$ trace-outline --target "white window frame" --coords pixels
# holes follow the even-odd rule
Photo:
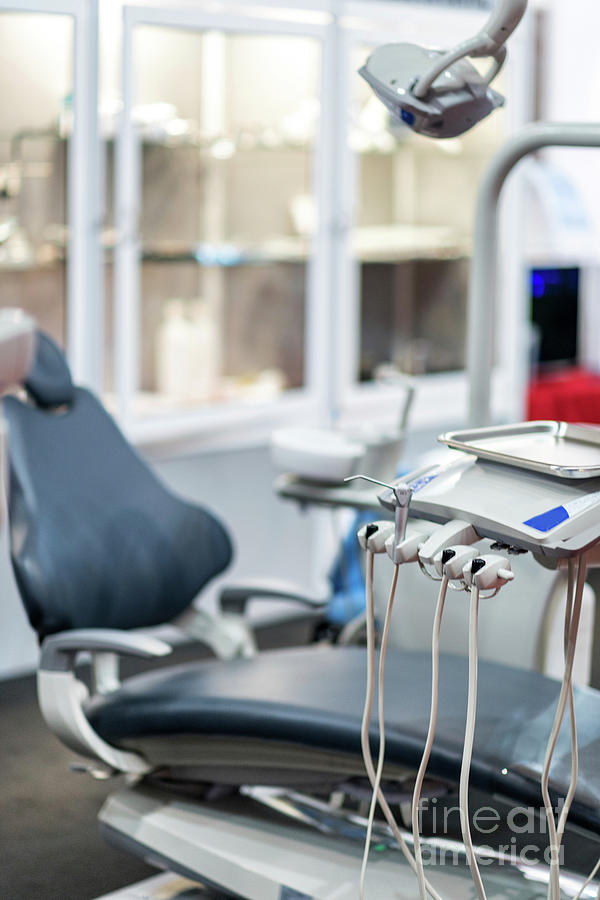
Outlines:
[[[98,115],[98,0],[0,0],[0,11],[23,14],[42,14],[72,17],[73,23],[72,80],[73,108],[73,127],[68,139],[67,196],[68,239],[67,250],[66,345],[75,381],[96,390],[102,389],[103,315],[102,256],[100,234],[103,210]]]
[[[359,385],[356,378],[360,349],[360,305],[357,263],[350,250],[350,237],[357,199],[356,159],[349,147],[348,135],[349,117],[345,114],[338,122],[338,152],[341,163],[336,170],[339,225],[335,267],[341,281],[335,318],[340,327],[331,335],[335,385],[332,403],[333,416],[346,424],[364,421],[366,414],[374,421],[393,421],[397,416],[402,393],[370,383]],[[485,21],[488,11],[414,3],[375,3],[354,2],[346,4],[340,64],[349,73],[352,49],[358,44],[376,44],[415,39],[439,46],[450,46],[472,33]],[[502,221],[505,273],[499,293],[497,332],[503,336],[498,342],[496,366],[493,373],[493,414],[497,417],[519,418],[523,392],[523,325],[524,293],[522,241],[514,224],[519,221],[518,174],[509,188]],[[467,413],[468,381],[466,372],[424,375],[417,379],[416,399],[411,416],[411,427],[439,427],[464,421]],[[507,68],[509,84],[507,92],[507,136],[531,119],[532,105],[530,67],[532,63],[530,24],[526,20],[511,40]],[[401,23],[409,14],[415,37]],[[344,113],[349,109],[349,95],[344,98]]]
[[[325,417],[324,400],[329,374],[326,357],[328,322],[329,211],[327,177],[327,110],[330,27],[326,24],[248,15],[230,11],[206,12],[197,8],[149,7],[127,5],[123,7],[122,96],[123,105],[116,145],[115,220],[117,239],[115,250],[114,329],[115,333],[115,384],[119,420],[131,439],[142,444],[200,437],[204,446],[231,440],[242,428],[245,441],[266,433],[275,425],[284,422],[312,421]],[[228,34],[280,35],[313,38],[321,44],[320,92],[323,106],[320,127],[313,154],[312,185],[319,211],[319,227],[307,260],[304,361],[305,365],[305,386],[289,391],[272,403],[250,407],[236,404],[192,409],[177,413],[140,419],[133,415],[133,401],[138,389],[139,373],[141,291],[140,286],[141,248],[138,231],[140,204],[140,148],[131,113],[135,99],[133,41],[136,27],[147,25],[193,31],[214,30]]]

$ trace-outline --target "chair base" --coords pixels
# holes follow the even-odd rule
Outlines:
[[[223,900],[224,895],[215,893],[195,882],[170,872],[164,872],[104,895],[94,900]]]
[[[208,886],[220,896],[257,900],[357,900],[362,852],[360,839],[325,833],[279,814],[251,796],[239,795],[209,803],[171,796],[168,792],[139,785],[109,796],[100,813],[101,831],[109,842],[154,864]],[[488,862],[482,872],[489,896],[525,900],[546,900],[549,871],[544,863],[511,865],[507,860]],[[380,843],[372,848],[367,880],[368,894],[381,900],[419,900],[415,876],[398,850]],[[464,900],[472,894],[472,882],[461,848],[451,842],[438,839],[430,842],[423,840],[424,856],[437,861],[426,868],[428,876],[445,900]],[[565,887],[570,894],[576,893],[583,879],[565,871]]]

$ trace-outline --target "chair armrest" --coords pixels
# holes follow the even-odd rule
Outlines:
[[[108,629],[80,629],[52,635],[44,640],[41,650],[41,660],[37,675],[38,699],[42,715],[51,730],[71,749],[84,756],[101,761],[113,770],[134,775],[143,775],[151,769],[148,763],[137,753],[122,750],[107,743],[91,727],[85,714],[84,705],[88,695],[87,687],[77,679],[74,669],[77,654],[84,651],[100,654],[114,654],[134,656],[142,658],[159,658],[171,653],[171,647],[164,642],[149,636],[130,632]]]
[[[327,603],[327,599],[311,597],[299,590],[297,586],[289,582],[274,580],[252,579],[240,584],[229,585],[222,590],[219,596],[219,604],[222,611],[226,613],[244,614],[248,601],[252,599],[287,600],[300,603],[318,612],[323,611]]]
[[[147,635],[115,629],[80,629],[60,633],[44,639],[41,650],[40,671],[69,671],[73,666],[77,654],[84,651],[99,652],[110,652],[125,656],[132,656],[140,658],[157,658],[165,656],[172,652],[172,648],[165,642]]]

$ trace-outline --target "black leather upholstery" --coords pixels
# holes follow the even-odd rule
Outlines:
[[[92,700],[86,711],[92,726],[109,742],[148,749],[147,737],[222,736],[240,742],[256,740],[302,745],[307,752],[326,750],[360,755],[360,727],[365,686],[365,652],[358,648],[308,648],[265,653],[253,660],[239,660],[225,665],[213,662],[179,666],[129,679],[117,693]],[[541,806],[539,778],[560,684],[539,674],[483,662],[480,666],[478,717],[472,772],[472,786],[513,798],[517,802]],[[386,666],[386,762],[416,769],[419,765],[428,725],[431,662],[429,653],[393,651]],[[458,783],[461,765],[466,708],[467,660],[446,654],[441,661],[438,731],[428,771],[432,775]],[[600,826],[600,810],[598,800],[600,761],[600,695],[592,690],[577,689],[576,710],[582,729],[579,786],[572,819],[597,831]],[[563,727],[552,770],[552,786],[564,796],[570,777],[569,728]],[[174,760],[178,740],[172,741]],[[243,765],[237,775],[243,783]]]
[[[209,580],[229,565],[232,545],[223,526],[210,512],[181,500],[166,489],[122,435],[109,415],[89,391],[74,388],[67,408],[54,411],[38,408],[10,396],[4,400],[4,413],[9,424],[10,486],[9,511],[12,561],[18,585],[31,622],[42,638],[51,633],[79,627],[133,628],[165,623],[185,609]],[[58,397],[51,372],[46,392],[35,374],[36,396]],[[38,344],[44,360],[35,364],[34,372],[48,371],[48,338]],[[54,359],[62,360],[61,352],[55,347]]]
[[[43,332],[38,331],[36,335],[37,345],[33,363],[24,385],[38,407],[48,408],[71,404],[74,393],[74,389],[69,368],[63,353],[53,341]]]

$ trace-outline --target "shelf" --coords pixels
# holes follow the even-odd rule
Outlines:
[[[354,229],[351,236],[351,247],[354,257],[364,263],[376,262],[391,263],[409,261],[414,259],[431,260],[457,259],[470,255],[471,249],[471,240],[452,228],[433,226],[393,225]]]
[[[471,240],[452,229],[434,226],[397,225],[353,229],[351,236],[351,249],[355,259],[363,263],[395,263],[413,260],[444,260],[468,257],[471,252]],[[230,268],[266,264],[305,263],[311,255],[311,239],[294,236],[283,236],[256,243],[207,243],[191,244],[180,242],[164,242],[144,245],[141,254],[141,262],[170,264],[193,263],[206,267]],[[64,265],[66,258],[63,248],[53,259],[0,262],[0,271],[28,271],[45,270]],[[115,249],[113,242],[104,245],[108,261]]]
[[[471,240],[452,228],[432,226],[394,225],[353,229],[351,236],[351,248],[354,258],[363,263],[393,263],[414,260],[442,260],[463,258],[471,254]],[[142,252],[142,262],[177,263],[193,262],[203,266],[212,266],[224,268],[269,263],[302,263],[309,258],[312,241],[308,238],[282,236],[254,244],[232,243],[202,243],[195,245],[171,242],[144,245]]]
[[[142,251],[142,261],[147,262],[158,262],[171,263],[194,262],[202,266],[227,268],[232,267],[265,263],[305,262],[309,256],[309,240],[298,237],[281,237],[254,244],[232,243],[199,243],[195,245],[172,242],[144,245]]]
[[[10,261],[5,262],[0,260],[0,273],[25,272],[48,271],[65,265],[66,261],[65,257],[59,257],[48,261],[36,261],[36,260],[24,262]]]
[[[306,152],[315,149],[316,135],[300,139],[291,139],[274,133],[267,137],[256,135],[244,135],[240,138],[224,134],[205,137],[193,133],[183,134],[156,133],[137,131],[138,140],[143,147],[163,147],[167,149],[193,148],[203,154],[203,161],[211,160],[215,163],[228,162],[237,155],[255,152]],[[350,136],[351,150],[358,156],[375,156],[390,157],[402,152],[407,152],[430,156],[446,155],[466,159],[487,158],[497,146],[496,141],[481,136],[478,140],[457,138],[434,141],[423,139],[409,131],[404,139],[392,135],[387,131],[377,134],[355,131]],[[68,142],[70,135],[50,129],[18,135],[21,140],[50,140],[59,144]],[[102,136],[103,143],[107,145],[115,144],[115,134],[105,132]],[[0,143],[10,144],[16,135],[0,135]]]

